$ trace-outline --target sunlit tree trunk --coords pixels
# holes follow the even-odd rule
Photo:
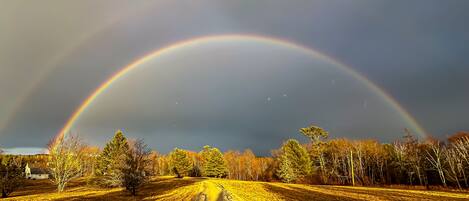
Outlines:
[[[443,167],[442,154],[442,150],[441,146],[439,142],[434,142],[429,144],[431,152],[430,153],[427,149],[427,159],[433,167],[437,171],[441,181],[444,187],[447,187],[446,180]]]

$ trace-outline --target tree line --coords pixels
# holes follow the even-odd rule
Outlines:
[[[49,154],[32,157],[30,156],[21,156],[1,155],[0,184],[4,198],[23,184],[25,163],[34,163],[34,166],[48,168],[53,183],[57,185],[58,192],[62,192],[70,181],[79,177],[89,178],[89,183],[106,187],[123,187],[133,195],[137,194],[139,188],[149,181],[152,176],[160,176],[173,175],[178,178],[189,176],[194,177],[212,177],[253,181],[280,181],[290,183],[298,183],[371,186],[380,185],[416,185],[428,187],[439,186],[463,189],[468,188],[469,160],[469,133],[459,132],[442,141],[432,138],[419,140],[406,129],[404,136],[392,143],[381,143],[373,139],[353,140],[345,138],[329,139],[329,133],[316,125],[299,129],[299,133],[308,138],[309,142],[303,145],[296,139],[287,139],[280,148],[272,151],[271,157],[258,157],[249,149],[243,151],[229,150],[223,153],[217,147],[205,146],[198,152],[176,148],[166,155],[150,150],[143,140],[128,140],[122,131],[118,131],[102,150],[96,147],[87,146],[77,135],[61,136],[52,140],[48,145]]]

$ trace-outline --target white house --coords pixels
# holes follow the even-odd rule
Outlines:
[[[28,163],[25,168],[25,175],[27,179],[34,179],[32,180],[41,179],[48,179],[49,177],[49,175],[46,170],[39,168],[30,168]]]

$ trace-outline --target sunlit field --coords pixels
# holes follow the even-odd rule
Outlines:
[[[138,192],[137,196],[133,197],[121,188],[101,188],[88,185],[86,179],[81,179],[71,183],[66,191],[62,193],[57,193],[54,185],[50,184],[48,180],[41,180],[29,181],[26,187],[12,194],[11,197],[3,200],[116,200],[225,200],[337,200],[437,200],[441,201],[448,200],[465,200],[469,199],[469,193],[465,192],[431,191],[365,187],[335,186],[310,185],[277,183],[259,182],[241,181],[221,179],[203,178],[190,178],[188,177],[181,179],[170,177],[157,177],[153,179]]]

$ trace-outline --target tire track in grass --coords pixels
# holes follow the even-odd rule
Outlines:
[[[199,193],[198,193],[196,197],[194,197],[193,201],[208,201],[208,197],[206,193],[207,191],[207,187],[206,182],[202,182],[202,188]]]
[[[225,189],[223,185],[218,183],[216,183],[217,186],[221,191],[218,196],[217,201],[233,201],[233,197],[229,191]]]
[[[200,192],[193,200],[196,201],[232,201],[234,200],[231,194],[228,190],[225,189],[223,185],[213,181],[203,181],[202,188]]]

